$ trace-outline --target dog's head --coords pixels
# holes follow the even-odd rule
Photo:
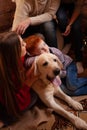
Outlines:
[[[44,53],[36,57],[34,65],[35,69],[34,75],[35,74],[36,75],[40,73],[40,77],[42,80],[45,79],[52,81],[58,74],[59,76],[60,71],[63,67],[62,63],[61,62],[58,58],[58,57],[53,54],[49,53]]]

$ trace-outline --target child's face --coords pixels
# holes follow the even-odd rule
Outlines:
[[[25,56],[26,52],[26,44],[20,36],[19,36],[21,44],[21,56]]]
[[[36,50],[37,55],[41,54],[46,52],[47,54],[49,52],[49,48],[47,44],[42,40],[41,40],[39,45],[38,43],[38,46]]]

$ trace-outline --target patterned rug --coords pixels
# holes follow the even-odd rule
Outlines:
[[[53,115],[53,120],[51,119],[50,118],[49,122],[41,124],[38,128],[37,130],[77,130],[68,120],[61,116],[55,113],[53,113],[54,117]],[[75,97],[74,99],[80,102],[83,106],[83,111],[77,112],[79,111],[75,111],[71,109],[67,108],[65,108],[69,110],[67,111],[70,111],[75,114],[75,115],[80,117],[86,121],[87,123],[87,96],[81,96],[79,97]]]
[[[20,121],[10,126],[3,128],[0,129],[1,130],[77,130],[68,120],[59,115],[52,111],[52,109],[50,109],[45,106],[39,102],[39,104],[40,105],[36,106],[29,111],[26,112]],[[73,110],[67,105],[59,100],[54,99],[59,103],[57,104],[60,104],[65,110],[66,108],[66,110],[71,112],[77,116],[78,116],[87,122],[87,95],[85,96],[83,96],[73,97],[73,99],[80,102],[83,106],[83,111],[77,111]]]
[[[62,129],[66,130],[64,129],[68,130],[67,129],[69,130],[72,129],[76,129],[71,127],[73,127],[71,123],[69,121],[62,117],[56,114],[55,115],[55,121],[51,129],[52,130],[64,130]],[[86,116],[85,114],[87,120],[87,99],[84,99],[79,102],[83,105],[83,112],[82,110],[83,113],[86,112]],[[78,116],[81,114],[78,114],[82,112],[71,111],[76,115]],[[69,129],[69,128],[70,128],[71,129]]]

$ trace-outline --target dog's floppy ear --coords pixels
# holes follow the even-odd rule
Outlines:
[[[38,66],[37,63],[38,57],[36,57],[34,63],[34,74],[35,76],[39,74]]]
[[[58,57],[57,56],[57,60],[59,67],[60,65],[60,69],[63,69],[63,65],[61,61],[60,61]]]

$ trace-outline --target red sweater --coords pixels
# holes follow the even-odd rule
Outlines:
[[[29,105],[31,100],[29,99],[31,99],[30,96],[30,87],[29,87],[25,85],[20,89],[19,89],[17,93],[16,92],[17,102],[18,106],[20,110],[25,110]]]
[[[18,91],[16,93],[16,97],[18,106],[21,111],[24,110],[29,106],[30,102],[30,88],[28,86],[24,85],[22,88],[18,89]],[[6,105],[4,103],[2,92],[0,88],[0,102],[2,105]]]
[[[30,96],[31,98],[30,93],[30,87],[24,84],[23,87],[17,90],[15,96],[16,94],[17,103],[20,110],[22,111],[25,110],[29,105],[31,100]],[[4,102],[2,92],[0,88],[0,103],[4,105],[5,105]],[[22,60],[23,60],[23,59],[22,58]],[[17,87],[17,86],[16,85],[16,87]],[[18,86],[18,88],[19,88],[19,87]]]

